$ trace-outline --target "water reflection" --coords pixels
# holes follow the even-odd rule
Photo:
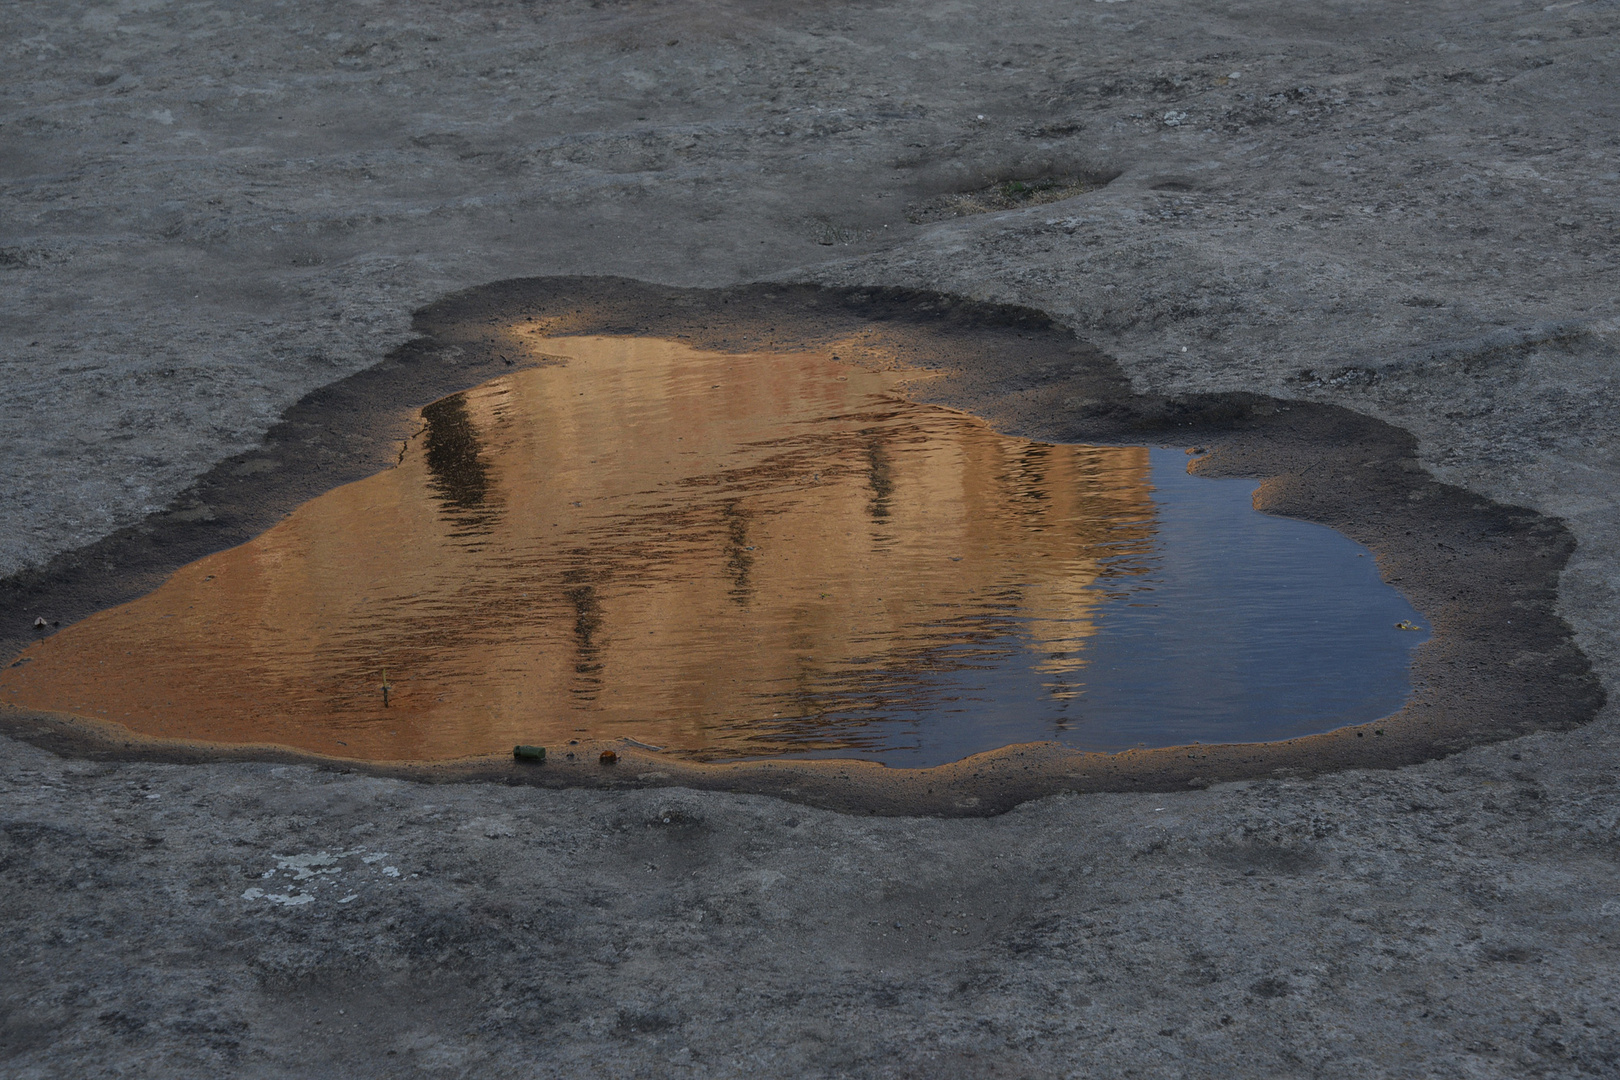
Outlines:
[[[424,461],[430,477],[429,486],[442,504],[444,517],[456,526],[454,537],[484,536],[492,530],[499,507],[486,504],[491,494],[489,468],[484,459],[479,431],[468,410],[466,393],[458,393],[424,407],[421,411],[424,426],[421,436]]]
[[[29,650],[33,663],[0,671],[0,701],[109,719],[147,733],[221,741],[274,742],[356,757],[442,759],[578,737],[627,735],[709,757],[866,753],[920,765],[1011,742],[1077,733],[1082,743],[1119,744],[1119,730],[1101,731],[1092,702],[1118,702],[1131,678],[1145,700],[1185,674],[1136,638],[1148,662],[1102,686],[1096,671],[1099,622],[1123,626],[1176,590],[1157,540],[1161,516],[1148,449],[1043,445],[996,434],[975,418],[898,397],[895,374],[857,370],[819,355],[706,355],[669,342],[631,339],[554,339],[545,346],[568,364],[522,371],[430,405],[397,468],[318,497],[256,540],[182,568],[158,592],[75,625]]]
[[[875,521],[885,521],[889,516],[889,500],[893,487],[892,473],[889,457],[880,437],[874,436],[869,440],[866,451],[868,464],[868,483],[872,493],[866,510]]]
[[[747,605],[751,592],[750,577],[754,561],[753,552],[756,546],[749,543],[748,514],[739,498],[726,503],[722,511],[726,527],[725,565],[727,574],[732,584],[729,595],[734,602],[740,605]]]

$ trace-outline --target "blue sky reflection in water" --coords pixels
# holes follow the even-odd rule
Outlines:
[[[859,754],[902,768],[934,765],[1011,743],[1051,739],[1073,748],[1098,751],[1202,743],[1275,741],[1374,720],[1400,709],[1410,692],[1409,669],[1412,649],[1429,638],[1425,622],[1396,589],[1382,581],[1369,550],[1326,526],[1259,513],[1252,506],[1256,480],[1203,478],[1188,473],[1184,450],[1155,448],[1150,452],[1154,527],[1150,550],[1126,555],[1136,573],[1100,579],[1088,586],[1109,598],[1087,616],[1095,627],[1085,640],[1080,666],[1058,681],[1039,669],[1051,659],[1018,632],[1019,618],[1008,618],[1008,633],[941,655],[927,678],[908,680],[917,705],[829,714],[822,721],[846,723],[850,740],[864,744]],[[851,757],[848,749],[805,753],[809,757]],[[1423,632],[1397,630],[1402,621],[1424,625]]]

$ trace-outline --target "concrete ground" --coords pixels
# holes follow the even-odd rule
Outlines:
[[[1581,544],[1562,580],[1562,609],[1613,699],[1620,686],[1620,454],[1617,438],[1620,3],[1499,0],[872,2],[18,2],[0,12],[0,575],[21,571],[156,511],[217,460],[245,449],[300,395],[372,363],[410,335],[410,311],[451,290],[517,275],[603,272],[686,286],[774,279],[919,286],[1044,308],[1118,360],[1142,390],[1251,390],[1340,403],[1414,430],[1438,478],[1564,519]],[[1396,771],[1235,783],[1179,794],[1054,797],[987,820],[851,818],[757,797],[671,790],[618,793],[414,784],[278,765],[103,765],[0,742],[0,1073],[9,1076],[1566,1077],[1620,1072],[1620,707],[1593,722]],[[1064,201],[949,217],[999,181],[1118,176]]]

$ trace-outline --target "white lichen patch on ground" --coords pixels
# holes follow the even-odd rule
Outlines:
[[[284,907],[298,907],[327,899],[344,905],[362,897],[361,892],[338,896],[361,881],[383,884],[402,878],[401,870],[392,865],[376,866],[389,857],[387,853],[358,847],[350,850],[308,852],[291,855],[274,854],[270,856],[275,866],[262,872],[259,879],[268,882],[290,882],[286,892],[271,892],[267,887],[253,886],[241,892],[240,899],[247,901],[260,901]],[[388,879],[378,883],[377,878]]]

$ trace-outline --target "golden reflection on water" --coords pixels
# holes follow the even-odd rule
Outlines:
[[[654,339],[572,338],[541,343],[568,363],[520,371],[429,405],[397,468],[319,496],[254,541],[185,566],[152,595],[90,618],[29,649],[30,663],[0,671],[0,701],[110,720],[148,734],[225,742],[276,743],[364,759],[445,759],[584,738],[627,736],[712,758],[871,745],[848,716],[916,706],[928,670],[974,663],[974,645],[1017,635],[1030,647],[1051,696],[1073,694],[1103,592],[1098,575],[1128,573],[1154,528],[1146,449],[1039,444],[996,434],[979,419],[901,398],[896,373],[868,371],[810,354],[717,355]]]

